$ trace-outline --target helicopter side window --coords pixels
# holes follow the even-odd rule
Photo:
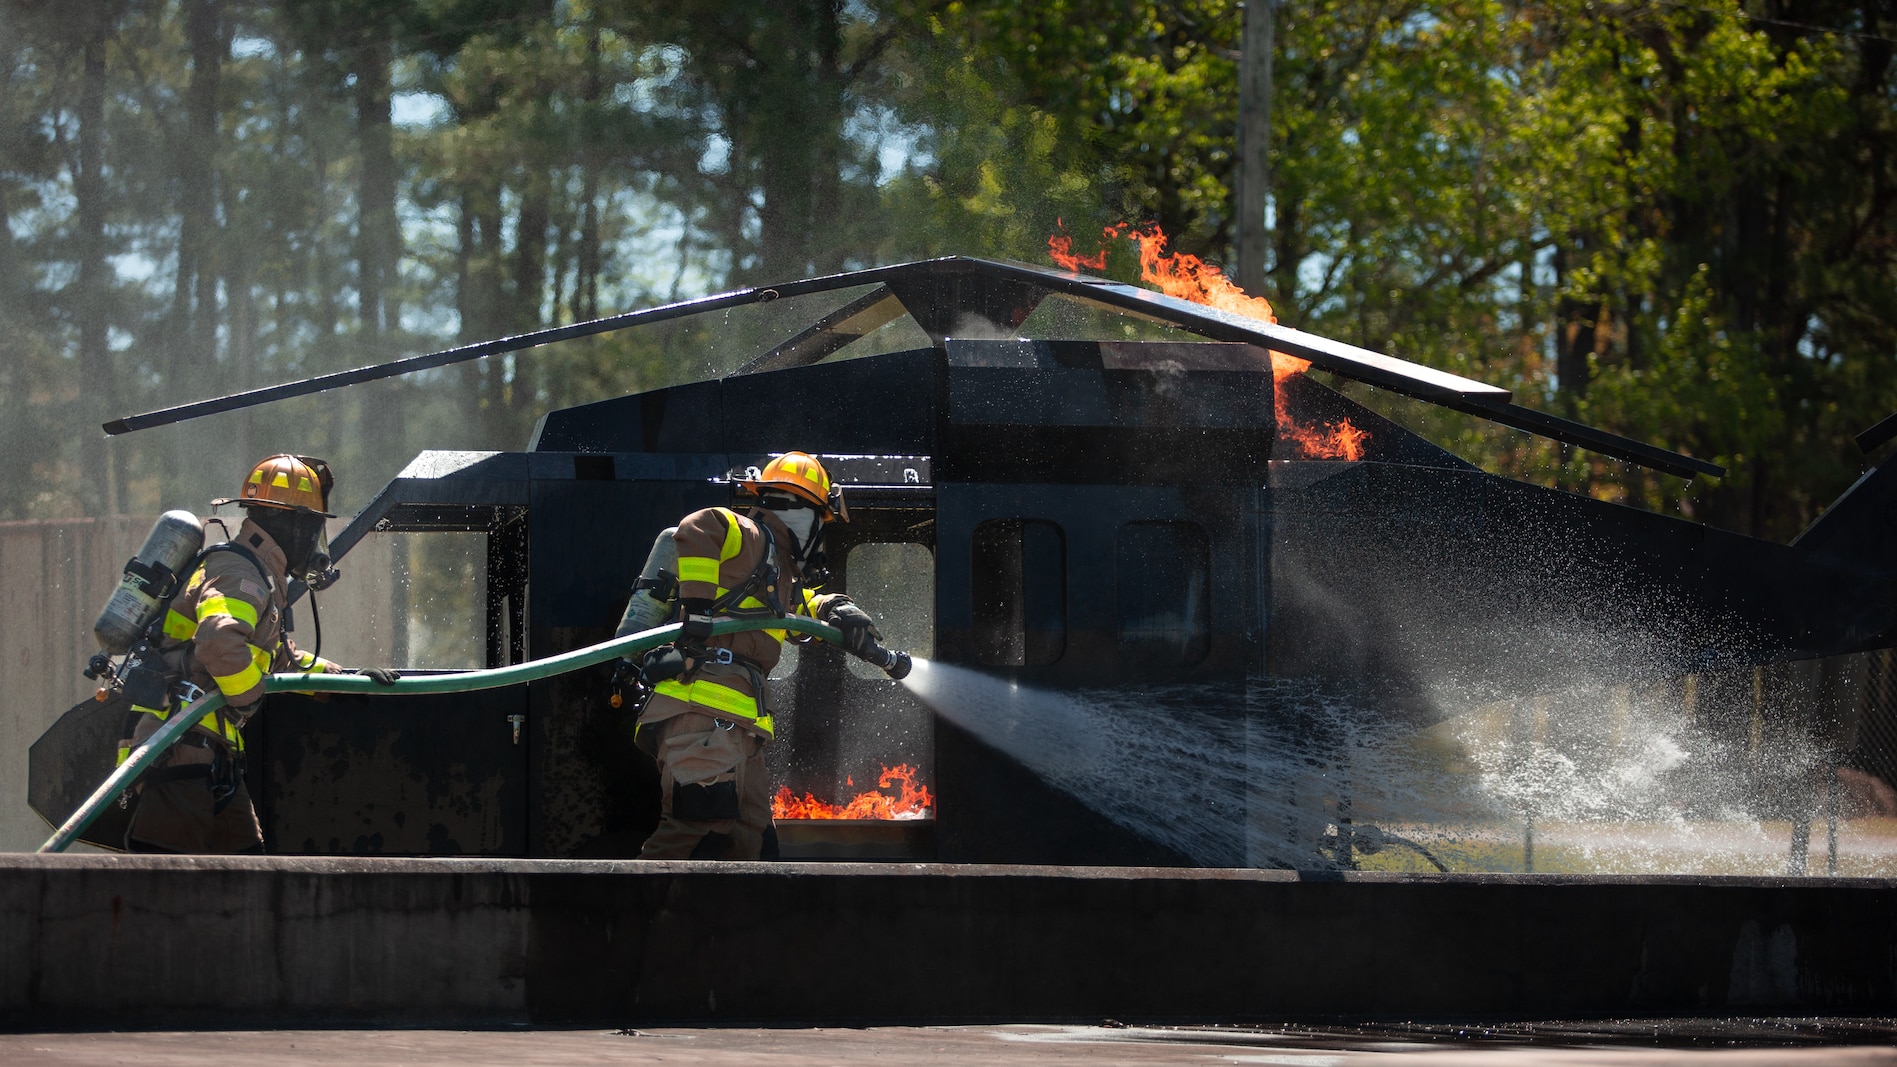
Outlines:
[[[1122,652],[1138,662],[1156,666],[1188,666],[1204,660],[1210,648],[1209,604],[1210,594],[1209,545],[1205,534],[1196,524],[1185,522],[1132,522],[1120,527],[1116,545],[1116,591]]]
[[[999,666],[1045,666],[1058,660],[1064,651],[1066,632],[1066,551],[1062,529],[1052,521],[1024,519],[999,519],[982,522],[973,533],[973,656],[978,663]]]

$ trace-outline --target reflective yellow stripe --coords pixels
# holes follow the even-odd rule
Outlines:
[[[675,679],[664,680],[656,688],[656,692],[690,703],[696,704],[748,720],[757,718],[756,698],[736,689],[705,678],[700,678],[690,682],[680,682]]]
[[[679,562],[679,582],[699,582],[716,585],[719,574],[720,562],[707,557],[681,556]]]
[[[246,601],[220,596],[211,596],[203,599],[198,605],[197,618],[200,623],[212,616],[227,616],[237,619],[255,627],[258,621],[256,609]]]
[[[742,547],[742,533],[737,515],[728,509],[719,508],[726,521],[727,529],[721,552],[720,562],[729,561],[738,555]]]
[[[221,711],[199,723],[199,728],[220,732],[225,740],[234,746],[237,751],[243,751],[245,747],[243,737],[236,722],[226,717]],[[152,708],[133,704],[133,710],[139,713],[151,715],[162,722],[168,719],[170,708]],[[118,747],[116,765],[124,763],[131,751],[131,747],[123,746]],[[212,719],[217,720],[214,727]]]
[[[164,633],[171,638],[182,641],[190,640],[194,636],[197,629],[198,623],[174,610],[168,610],[163,629]]]
[[[227,696],[240,694],[252,688],[263,680],[263,671],[253,664],[232,675],[224,676],[213,676],[214,681]]]
[[[244,740],[239,727],[239,723],[228,717],[221,710],[214,715],[217,720],[224,738],[228,742],[239,752],[245,749]],[[207,722],[200,725],[208,725]]]
[[[655,688],[655,692],[687,703],[698,705],[727,716],[753,722],[767,734],[773,731],[773,718],[768,715],[759,716],[757,702],[755,698],[733,688],[705,678],[700,678],[690,682],[680,682],[672,678],[661,682]]]
[[[296,666],[306,673],[325,673],[329,665],[317,658],[313,652],[298,650],[295,655]]]

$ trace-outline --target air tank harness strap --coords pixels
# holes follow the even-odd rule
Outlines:
[[[233,798],[243,774],[244,758],[242,754],[203,735],[192,733],[180,739],[173,747],[190,746],[209,750],[211,762],[182,764],[155,769],[147,774],[144,781],[155,784],[185,780],[204,780],[214,800],[213,814],[221,813]]]
[[[633,593],[648,591],[653,599],[665,603],[675,601],[678,597],[678,576],[669,571],[660,569],[655,576],[649,577],[642,576],[636,580],[632,588]]]
[[[780,573],[777,566],[774,537],[769,528],[760,522],[758,526],[765,539],[763,552],[758,564],[743,582],[713,600],[708,613],[715,617],[720,616],[735,618],[774,618],[786,615],[778,591]],[[744,599],[757,597],[761,587],[763,605],[752,607],[743,606]]]
[[[161,604],[146,632],[147,639],[154,642],[162,635],[176,641],[184,642],[192,639],[201,620],[187,618],[173,609],[172,604],[176,596],[187,583],[175,583],[167,594],[161,598]],[[195,576],[211,554],[221,551],[233,552],[247,560],[256,570],[266,589],[274,591],[276,583],[258,556],[246,546],[228,541],[203,547],[182,570],[182,575]]]
[[[145,593],[161,601],[168,599],[175,593],[181,584],[183,575],[191,573],[191,566],[187,566],[182,574],[174,573],[162,563],[148,563],[135,557],[126,563],[123,571],[138,578]]]
[[[695,666],[679,676],[682,681],[691,682],[708,666],[732,667],[746,674],[759,694],[760,701],[765,690],[764,685],[765,673],[762,664],[751,658],[737,653],[728,648],[721,647],[697,650],[691,653]]]

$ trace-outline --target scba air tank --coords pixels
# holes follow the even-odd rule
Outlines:
[[[198,518],[188,511],[171,510],[160,516],[137,554],[126,563],[121,581],[102,609],[94,625],[95,638],[105,652],[115,655],[126,653],[150,625],[164,600],[173,594],[186,576],[181,573],[204,545],[204,526]]]
[[[676,526],[662,531],[656,538],[629,600],[616,635],[625,636],[662,626],[672,621],[676,596],[678,553],[675,538]]]

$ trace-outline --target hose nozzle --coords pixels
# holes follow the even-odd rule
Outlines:
[[[866,642],[866,647],[849,650],[852,654],[884,672],[893,680],[899,680],[907,676],[912,670],[913,662],[909,653],[884,647],[872,638]]]

